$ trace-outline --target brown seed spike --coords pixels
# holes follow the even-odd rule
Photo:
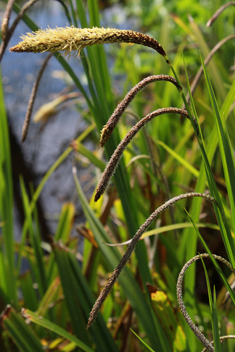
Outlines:
[[[110,180],[115,171],[121,157],[125,149],[132,139],[138,132],[142,128],[150,121],[157,116],[159,116],[168,113],[173,113],[182,115],[188,118],[190,118],[186,110],[179,109],[179,108],[170,107],[168,108],[164,108],[156,110],[151,113],[147,115],[143,118],[134,126],[131,129],[121,141],[111,157],[104,171],[101,179],[97,187],[95,198],[95,202],[99,199],[104,192],[107,187]]]
[[[129,244],[125,253],[117,266],[114,270],[111,276],[96,301],[93,307],[88,321],[87,328],[91,326],[95,319],[102,304],[105,300],[112,288],[115,282],[118,278],[121,272],[125,266],[135,248],[135,247],[142,235],[146,230],[157,218],[160,214],[175,203],[183,199],[194,197],[201,197],[210,201],[217,204],[214,198],[207,194],[194,192],[190,193],[182,194],[171,199],[166,202],[156,209],[144,223],[140,227],[137,231]]]
[[[109,119],[107,123],[103,128],[101,132],[100,145],[103,147],[112,133],[115,127],[125,110],[140,90],[141,90],[147,85],[153,82],[160,81],[167,81],[173,83],[177,88],[180,92],[182,89],[182,87],[178,85],[176,79],[170,76],[166,75],[153,75],[146,78],[145,78],[132,88],[127,94],[124,99],[120,102],[115,110]]]

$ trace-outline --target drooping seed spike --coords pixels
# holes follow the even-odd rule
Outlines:
[[[135,247],[142,235],[146,230],[157,218],[161,213],[178,201],[188,198],[195,197],[201,197],[206,199],[216,204],[217,206],[215,199],[211,196],[207,194],[195,192],[191,192],[193,193],[188,193],[180,195],[170,199],[155,210],[149,217],[140,227],[135,234],[128,246],[126,251],[115,270],[113,271],[112,275],[108,281],[104,288],[100,294],[93,307],[88,321],[87,328],[89,328],[92,324],[97,315],[100,308],[102,304],[105,300],[122,270],[128,261]]]
[[[9,49],[13,52],[31,52],[36,53],[49,51],[52,52],[61,51],[66,55],[71,55],[71,52],[74,51],[79,54],[81,50],[87,46],[91,46],[96,44],[117,43],[131,43],[138,44],[149,47],[157,51],[161,55],[166,59],[166,53],[160,44],[157,40],[139,32],[137,32],[130,30],[122,30],[110,28],[100,28],[96,27],[90,28],[77,28],[73,27],[58,28],[54,29],[48,28],[45,30],[41,30],[22,36],[23,41]]]
[[[107,123],[103,128],[101,132],[100,145],[103,147],[112,133],[116,125],[124,112],[128,106],[135,97],[139,91],[143,89],[147,85],[153,82],[160,81],[167,81],[172,83],[176,86],[178,90],[182,90],[182,87],[177,83],[176,79],[170,76],[166,75],[153,75],[146,78],[145,78],[132,88],[127,94],[124,99],[120,102],[115,110],[107,122]]]
[[[224,10],[230,6],[235,6],[235,1],[230,1],[232,2],[229,2],[221,6],[208,21],[207,23],[207,27],[210,27],[213,23],[220,15]]]
[[[174,113],[182,115],[189,118],[188,111],[177,108],[170,107],[156,110],[149,114],[143,118],[134,126],[130,130],[119,144],[110,159],[107,165],[100,181],[97,188],[94,200],[97,201],[105,191],[110,180],[114,172],[125,149],[130,142],[140,129],[146,125],[150,121],[155,117],[168,113]]]
[[[212,346],[212,342],[210,342],[198,328],[192,320],[187,311],[183,300],[183,281],[184,275],[186,271],[193,262],[202,258],[208,258],[210,257],[208,253],[204,253],[196,256],[189,260],[183,267],[179,275],[177,282],[177,298],[179,306],[184,317],[191,329],[196,336],[201,342],[206,349],[207,351],[214,352],[214,347]],[[229,268],[234,274],[234,270],[232,266],[228,261],[221,257],[214,254],[211,255],[215,258],[215,259],[220,261],[229,267]],[[207,199],[211,199],[209,198],[207,197]]]

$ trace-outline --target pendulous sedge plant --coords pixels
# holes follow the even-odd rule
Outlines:
[[[102,130],[100,144],[104,146],[129,103],[133,100],[137,93],[148,84],[152,82],[163,81],[167,81],[173,84],[178,90],[182,98],[185,109],[180,109],[176,107],[169,107],[156,110],[146,116],[136,123],[126,135],[115,150],[106,167],[102,177],[97,187],[95,198],[96,202],[105,191],[123,153],[125,149],[135,135],[150,121],[154,118],[167,113],[172,113],[180,115],[190,119],[203,155],[208,178],[208,183],[214,195],[196,192],[182,194],[169,200],[155,210],[145,222],[140,227],[129,244],[125,253],[93,307],[87,326],[89,328],[92,324],[102,304],[106,298],[122,270],[128,261],[135,247],[141,236],[162,211],[182,199],[186,199],[192,197],[200,197],[211,201],[215,206],[215,212],[218,217],[218,221],[225,237],[229,233],[222,204],[219,197],[218,193],[215,189],[215,183],[211,173],[208,160],[205,152],[201,130],[196,117],[193,116],[192,111],[188,104],[189,97],[186,98],[178,77],[173,67],[164,50],[157,40],[141,33],[128,30],[119,30],[111,28],[86,28],[80,29],[73,27],[60,28],[41,30],[22,36],[22,42],[11,48],[10,51],[15,52],[31,52],[35,53],[44,52],[52,52],[60,51],[69,56],[74,52],[79,55],[83,48],[97,44],[116,43],[133,43],[149,47],[153,49],[163,57],[173,72],[174,77],[163,75],[150,76],[141,81],[133,88],[129,92],[120,104],[119,104]],[[182,297],[182,291],[183,277],[186,269],[195,261],[203,257],[208,257],[210,254],[203,254],[200,256],[195,257],[185,264],[179,276],[177,287],[177,293],[179,305],[185,319],[194,333],[208,351],[214,352],[213,343],[209,341],[195,325],[189,316],[184,305]],[[222,258],[213,254],[214,258],[220,260],[224,263],[234,272],[234,266]],[[201,68],[193,84],[194,90],[203,71]],[[25,139],[27,129],[29,122],[28,117],[24,130],[23,139]],[[215,19],[225,8],[225,7],[214,16],[210,23],[211,24]],[[207,59],[208,64],[217,47]],[[230,36],[227,40],[231,39],[235,36]]]

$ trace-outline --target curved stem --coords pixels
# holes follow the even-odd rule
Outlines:
[[[25,119],[22,130],[22,140],[20,141],[24,142],[27,136],[29,126],[32,112],[35,99],[39,84],[44,71],[50,58],[52,57],[53,53],[50,53],[46,58],[43,63],[39,71],[35,82],[33,87],[28,105],[27,112],[25,118]]]
[[[166,75],[153,75],[146,78],[141,81],[130,90],[126,95],[124,99],[120,102],[115,110],[104,127],[101,132],[100,145],[103,147],[112,133],[116,125],[124,112],[128,106],[135,97],[139,91],[145,87],[147,85],[153,82],[160,81],[168,81],[174,84],[180,92],[182,89],[182,87],[178,85],[177,81],[173,77]]]
[[[192,320],[187,312],[186,308],[183,301],[182,287],[183,285],[183,278],[186,271],[191,264],[202,257],[210,257],[209,254],[205,253],[207,254],[201,254],[194,257],[185,264],[180,273],[178,278],[177,285],[177,297],[179,306],[184,317],[193,332],[201,342],[206,349],[211,352],[214,352],[214,349],[210,342],[205,337],[198,328]],[[215,255],[213,255],[214,258],[220,261],[229,267],[232,272],[234,272],[234,270],[231,264],[223,258],[219,256]]]
[[[224,335],[226,336],[221,336],[219,337],[221,342],[223,342],[223,340],[231,339],[235,339],[235,335]],[[206,352],[207,348],[204,348],[202,352]],[[214,344],[214,341],[211,341],[211,344]]]
[[[15,0],[9,0],[6,6],[6,9],[1,22],[1,36],[3,41],[5,40],[7,35],[9,22],[10,17],[13,5]]]
[[[229,2],[219,8],[215,13],[208,21],[207,23],[207,27],[211,26],[213,23],[226,8],[230,6],[235,6],[235,1],[230,1],[232,2]]]
[[[214,55],[219,49],[221,46],[231,39],[233,39],[235,38],[235,34],[233,34],[228,36],[216,44],[212,50],[210,52],[206,58],[204,62],[204,64],[206,67]],[[191,92],[192,96],[194,92],[203,73],[203,67],[201,66],[196,75],[190,87]],[[188,92],[187,97],[187,103],[189,104],[190,97]],[[182,108],[185,109],[185,105],[184,104]]]
[[[14,31],[16,27],[20,21],[24,14],[37,0],[29,0],[28,2],[24,4],[17,16],[10,28],[7,31],[5,38],[2,42],[0,48],[0,62],[1,60],[9,42]]]

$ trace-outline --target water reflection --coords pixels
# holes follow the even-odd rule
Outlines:
[[[65,149],[73,138],[75,138],[85,127],[85,123],[80,117],[78,112],[74,109],[65,109],[58,113],[55,119],[52,118],[41,134],[39,124],[31,123],[28,136],[26,142],[21,146],[22,150],[22,155],[16,153],[17,149],[17,143],[20,143],[21,137],[21,132],[29,98],[36,75],[44,59],[47,54],[18,54],[10,53],[7,49],[3,58],[1,66],[5,96],[5,100],[12,133],[15,138],[14,145],[15,154],[13,157],[15,169],[22,173],[21,165],[25,159],[26,163],[26,168],[32,175],[29,175],[29,179],[33,176],[35,185],[39,183],[46,172],[53,163]],[[63,202],[72,200],[72,191],[74,188],[74,183],[71,170],[71,160],[67,159],[54,173],[45,186],[41,196],[40,201],[49,225],[48,231],[54,233],[57,222],[55,214],[59,214]],[[41,105],[55,98],[66,86],[64,80],[57,74],[63,70],[56,59],[52,58],[49,63],[42,78],[39,88],[33,111],[35,112],[39,109]],[[60,3],[54,1],[52,2],[38,2],[29,12],[31,18],[38,26],[42,28],[68,25],[68,21]],[[9,43],[8,48],[18,43],[21,35],[29,31],[28,27],[21,21]],[[83,73],[79,59],[70,58],[70,63],[81,77]],[[19,219],[22,217],[18,215],[15,228],[16,238],[19,239],[20,233]],[[11,22],[16,17],[12,14]],[[86,171],[80,170],[80,175]]]

